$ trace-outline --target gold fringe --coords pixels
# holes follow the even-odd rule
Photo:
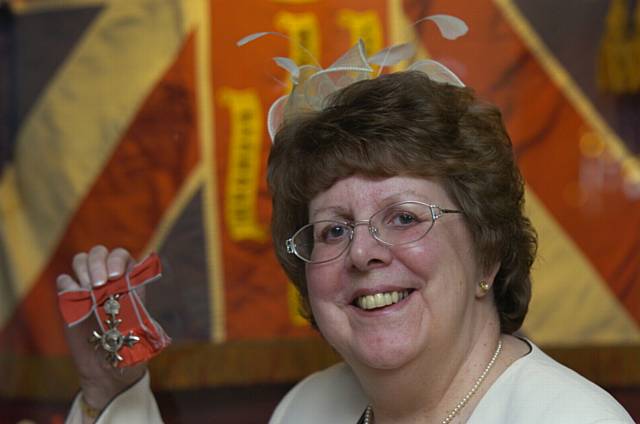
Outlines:
[[[630,78],[630,85],[632,89],[632,92],[636,92],[640,91],[640,2],[636,2],[636,5],[634,15],[634,34],[630,43],[631,55],[631,67],[629,76]]]
[[[604,33],[600,45],[597,67],[597,84],[600,90],[614,94],[631,94],[640,91],[640,6],[635,6],[632,32],[628,32],[629,22],[628,0],[611,0],[605,23]]]

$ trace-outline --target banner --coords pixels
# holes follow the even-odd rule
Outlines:
[[[126,247],[137,259],[157,250],[165,268],[164,278],[148,290],[147,307],[174,340],[174,345],[151,363],[155,389],[170,389],[294,381],[338,359],[298,314],[296,295],[274,257],[269,231],[270,201],[264,178],[270,143],[264,122],[270,104],[290,89],[286,72],[271,61],[274,56],[290,57],[299,64],[316,62],[327,67],[360,38],[364,40],[370,54],[397,42],[417,40],[422,56],[430,55],[449,66],[484,99],[497,104],[503,112],[527,185],[527,211],[540,235],[540,254],[534,268],[534,297],[522,332],[571,364],[586,353],[606,351],[617,365],[598,372],[598,356],[579,370],[602,384],[640,384],[640,329],[640,171],[637,134],[617,120],[632,104],[614,109],[594,87],[597,47],[567,53],[547,29],[549,19],[562,19],[564,8],[551,18],[530,2],[502,0],[463,1],[333,0],[316,1],[120,0],[10,1],[2,38],[15,49],[1,50],[9,71],[1,82],[8,91],[1,103],[6,110],[0,179],[0,397],[70,397],[77,386],[56,308],[55,277],[70,270],[72,256],[97,244]],[[423,16],[444,12],[463,18],[471,29],[466,36],[454,41],[443,40],[428,22],[411,25]],[[278,31],[287,37],[266,37],[239,48],[234,42],[258,31]],[[594,61],[592,75],[574,64],[579,53]]]

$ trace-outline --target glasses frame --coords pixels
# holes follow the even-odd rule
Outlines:
[[[336,220],[320,220],[309,223],[300,228],[289,238],[285,241],[286,249],[288,254],[293,254],[304,262],[311,264],[319,264],[329,262],[339,258],[348,250],[352,243],[355,232],[355,228],[360,225],[367,225],[369,233],[376,241],[388,247],[408,244],[416,242],[424,238],[431,230],[439,218],[446,214],[464,214],[464,211],[456,209],[444,208],[436,204],[431,204],[419,201],[409,200],[398,202],[388,205],[372,214],[367,220],[342,221]],[[430,210],[432,219],[431,224],[424,234],[415,240],[399,243],[390,243],[383,240],[379,237],[379,230],[372,224],[372,218],[386,209],[409,203],[414,204],[419,204],[428,207]],[[349,239],[342,251],[334,257],[319,261],[313,261],[305,258],[298,252],[294,239],[302,232],[308,228],[320,222],[331,222],[340,223],[350,229],[349,235]]]

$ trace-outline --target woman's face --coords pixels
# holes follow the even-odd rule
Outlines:
[[[308,264],[306,270],[309,298],[313,313],[321,332],[331,345],[354,367],[365,366],[380,369],[392,369],[407,363],[432,350],[446,353],[463,347],[459,340],[470,340],[478,327],[479,290],[478,282],[486,278],[477,263],[470,233],[467,228],[462,214],[446,214],[437,220],[427,236],[411,244],[389,247],[379,244],[369,233],[365,225],[357,225],[351,247],[338,259],[322,264]],[[315,197],[310,204],[310,222],[324,219],[351,220],[367,220],[371,215],[390,204],[407,200],[415,200],[452,209],[457,208],[439,183],[424,178],[400,177],[373,180],[359,176],[353,176],[339,181],[326,191]],[[394,294],[408,293],[407,297],[390,306],[366,310],[358,306],[358,299],[363,296],[387,293]]]

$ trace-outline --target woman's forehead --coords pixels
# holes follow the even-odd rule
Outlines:
[[[433,179],[423,177],[403,176],[397,176],[385,178],[372,178],[356,175],[338,181],[328,189],[315,196],[311,201],[309,207],[309,215],[312,217],[326,213],[367,212],[374,212],[378,209],[396,202],[408,200],[416,200],[435,204],[445,203],[448,207],[449,198],[441,184]]]

